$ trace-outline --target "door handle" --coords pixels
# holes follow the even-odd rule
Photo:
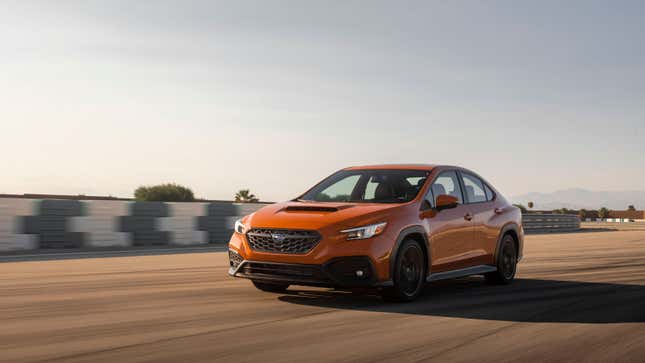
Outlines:
[[[470,213],[468,213],[464,215],[464,219],[468,221],[471,221],[473,217]]]
[[[502,208],[496,208],[494,211],[495,214],[502,214],[504,211],[504,209]]]

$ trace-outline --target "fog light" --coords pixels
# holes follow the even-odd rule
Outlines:
[[[355,273],[357,277],[363,277],[364,275],[364,274],[363,270],[356,270]]]

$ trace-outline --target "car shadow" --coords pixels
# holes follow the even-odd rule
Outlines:
[[[471,277],[462,279],[443,281],[428,284],[422,296],[410,303],[396,304],[383,302],[375,291],[299,290],[292,288],[286,294],[279,297],[281,301],[294,304],[340,309],[447,317],[520,322],[576,323],[638,323],[645,322],[645,286],[621,284],[531,279],[516,279],[513,284],[505,286],[490,286],[480,277]]]

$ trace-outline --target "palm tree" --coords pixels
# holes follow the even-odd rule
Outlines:
[[[240,190],[236,193],[234,198],[236,203],[255,203],[259,202],[259,199],[253,194],[251,194],[249,189],[243,189],[241,190]]]

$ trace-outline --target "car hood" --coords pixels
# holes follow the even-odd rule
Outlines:
[[[250,215],[245,221],[247,228],[275,228],[320,230],[329,227],[336,229],[348,228],[380,222],[395,210],[403,206],[399,204],[353,203],[333,203],[299,202],[293,201],[268,205]]]

